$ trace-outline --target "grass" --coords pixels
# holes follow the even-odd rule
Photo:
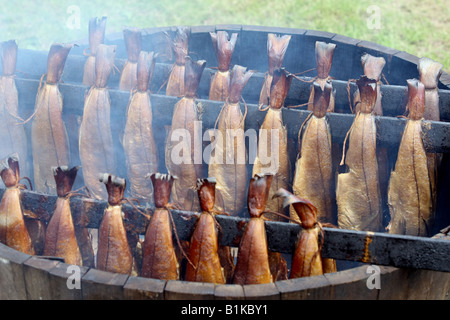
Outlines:
[[[426,56],[443,63],[445,71],[450,72],[450,7],[447,0],[437,0],[430,2],[415,0],[382,1],[320,0],[312,1],[290,0],[279,1],[271,0],[230,0],[226,1],[210,0],[201,1],[197,0],[145,1],[63,0],[26,1],[22,0],[11,1],[0,0],[2,10],[0,14],[0,41],[16,39],[20,47],[47,51],[53,41],[68,42],[87,38],[88,22],[91,17],[107,15],[107,33],[121,32],[123,26],[133,26],[138,28],[183,25],[203,25],[226,24],[260,25],[323,30],[363,40],[371,41],[421,57]],[[369,28],[368,23],[374,13],[367,10],[374,4],[379,11],[379,28]],[[79,9],[79,14],[70,10],[71,8]],[[72,22],[76,28],[69,28]],[[79,26],[77,20],[73,17],[79,17]]]

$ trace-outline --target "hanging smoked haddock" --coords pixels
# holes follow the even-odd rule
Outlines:
[[[266,73],[262,88],[260,94],[259,105],[269,105],[270,92],[273,76],[274,71],[281,68],[282,66],[285,54],[291,38],[291,36],[289,35],[278,36],[269,32],[267,42],[268,66],[269,64],[268,72]]]
[[[28,232],[24,219],[22,206],[20,198],[21,186],[19,183],[20,174],[18,154],[14,154],[4,159],[0,164],[0,175],[6,187],[0,203],[0,242],[16,250],[30,255],[34,255],[35,251],[32,244],[32,240]]]
[[[155,142],[152,128],[153,118],[151,102],[150,98],[149,85],[154,68],[156,55],[152,52],[141,51],[139,57],[137,68],[138,79],[137,90],[133,91],[131,95],[127,110],[127,118],[124,132],[123,143],[126,159],[128,178],[132,197],[145,200],[153,199],[153,187],[150,179],[146,178],[147,173],[157,173],[158,163],[157,148]]]
[[[428,233],[431,231],[433,219],[433,211],[431,177],[428,166],[428,160],[422,137],[422,125],[423,115],[425,111],[425,85],[416,79],[407,80],[409,96],[407,107],[409,114],[407,122],[402,136],[394,169],[391,173],[388,190],[388,201],[391,218],[390,224],[388,227],[390,233],[411,235],[416,236],[432,236]]]
[[[166,95],[171,96],[182,97],[185,93],[185,70],[186,58],[188,54],[189,37],[190,31],[188,27],[182,26],[177,26],[174,38],[171,43],[172,47],[175,57],[175,62],[172,67],[170,71],[169,76],[167,83],[166,90]]]
[[[128,243],[127,236],[123,221],[122,201],[126,185],[125,179],[109,174],[102,174],[99,179],[106,187],[108,195],[108,204],[103,216],[98,232],[99,232],[97,258],[97,269],[110,272],[126,274],[131,274],[133,267],[133,258],[131,250]]]
[[[301,147],[296,164],[293,182],[293,194],[301,198],[306,199],[314,203],[317,210],[317,219],[321,222],[336,224],[336,218],[334,213],[335,193],[333,164],[332,141],[327,115],[327,110],[332,90],[331,82],[327,81],[323,87],[318,82],[314,82],[314,99],[312,112],[310,117],[304,125],[304,129],[299,132],[301,143]],[[301,221],[294,206],[290,206],[290,217],[299,222]]]
[[[141,51],[142,43],[142,37],[141,30],[136,28],[125,28],[123,31],[124,38],[127,54],[127,59],[125,63],[120,76],[119,85],[119,90],[130,90],[135,89],[138,81],[137,71],[137,67],[139,56]]]
[[[41,85],[36,98],[35,113],[32,124],[31,133],[34,174],[34,183],[36,191],[48,194],[56,194],[56,187],[55,182],[51,168],[54,166],[67,166],[70,162],[70,154],[68,138],[66,128],[62,116],[63,102],[63,98],[59,90],[59,84],[67,56],[73,46],[72,44],[53,44],[50,49],[48,56],[46,81]]]
[[[44,256],[52,256],[64,258],[65,263],[73,265],[82,265],[82,258],[80,249],[78,245],[73,219],[70,207],[70,193],[78,171],[79,167],[69,168],[64,166],[62,167],[54,167],[53,170],[57,188],[57,193],[58,197],[56,203],[53,213],[47,227],[44,252]]]
[[[261,217],[264,212],[268,197],[272,175],[268,174],[256,175],[250,180],[248,191],[248,198],[247,202],[250,215],[250,219],[245,229],[239,246],[236,266],[235,270],[233,283],[242,285],[251,284],[259,284],[270,283],[273,281],[269,263],[269,257],[266,233],[264,223],[264,219]]]
[[[419,58],[418,69],[420,76],[420,82],[424,83],[425,91],[425,110],[423,116],[424,120],[440,121],[439,99],[438,82],[442,72],[443,65],[431,59],[425,57],[420,59]],[[438,153],[427,153],[429,172],[431,181],[433,202],[433,206],[436,206],[438,171],[443,155]]]
[[[171,213],[168,209],[173,182],[178,178],[167,174],[155,173],[150,176],[153,185],[154,191],[155,210],[146,231],[143,249],[143,259],[141,276],[151,278],[166,280],[179,280],[179,268],[172,236]]]
[[[284,207],[279,199],[273,197],[279,188],[289,188],[291,167],[288,152],[288,141],[287,130],[283,123],[282,112],[282,108],[290,87],[293,76],[283,69],[276,69],[273,73],[270,92],[269,107],[263,123],[259,129],[258,152],[253,167],[253,177],[257,174],[272,174],[272,178],[266,205],[266,211],[280,213],[284,211]],[[287,279],[287,271],[286,262],[281,253],[269,251],[269,262],[274,281]],[[271,213],[265,213],[264,218],[271,220],[282,220],[279,215]]]
[[[96,64],[96,79],[95,83],[90,89],[85,99],[83,117],[80,127],[79,142],[79,150],[80,158],[83,169],[83,176],[85,185],[89,190],[93,197],[100,200],[106,200],[108,196],[103,184],[98,178],[99,173],[106,172],[115,172],[115,156],[111,130],[110,115],[110,98],[107,83],[114,63],[115,51],[116,46],[111,46],[100,44],[97,49]]]
[[[218,31],[216,32],[210,32],[210,34],[218,62],[218,71],[213,76],[210,83],[209,100],[225,101],[229,94],[229,90],[231,74],[230,65],[233,52],[237,41],[238,33],[232,33],[230,40],[227,31]]]
[[[383,116],[382,99],[382,94],[381,87],[382,83],[381,78],[383,69],[386,63],[385,59],[382,57],[375,57],[366,53],[361,58],[364,74],[366,76],[371,79],[375,79],[377,82],[377,96],[373,112],[373,116]],[[390,165],[388,149],[384,147],[378,147],[376,151],[378,164],[379,174],[380,193],[381,195],[383,210],[387,209],[387,189],[390,172]],[[360,109],[360,104],[361,100],[359,90],[357,88],[353,96],[353,106],[352,111],[356,114]]]
[[[2,71],[0,78],[0,113],[3,123],[0,127],[0,141],[3,141],[0,145],[0,158],[4,158],[13,153],[17,153],[19,158],[22,159],[21,171],[24,176],[29,176],[30,172],[29,168],[28,153],[28,142],[24,125],[19,124],[19,113],[18,94],[14,76],[16,65],[18,47],[14,40],[12,40],[1,43]]]
[[[283,212],[282,200],[272,198],[278,189],[282,188],[289,189],[291,166],[288,153],[288,137],[286,128],[283,123],[282,108],[290,87],[293,76],[283,69],[277,69],[273,71],[273,78],[271,84],[269,106],[268,110],[260,129],[258,143],[258,153],[253,166],[253,175],[261,173],[269,173],[273,174],[268,201],[266,205],[267,211],[279,212]],[[266,214],[266,217],[270,216],[272,220],[279,220],[279,216]],[[276,135],[276,139],[271,138]]]
[[[197,146],[198,139],[195,137],[199,134],[196,130],[195,124],[199,119],[198,107],[196,100],[196,92],[204,69],[206,65],[206,60],[194,61],[188,56],[186,61],[185,84],[185,91],[184,96],[175,104],[172,120],[172,124],[167,137],[165,149],[165,161],[167,169],[170,175],[179,177],[174,182],[174,188],[172,194],[172,201],[188,211],[195,211],[198,207],[198,198],[195,191],[196,187],[197,179],[202,176],[202,165],[201,152],[194,151],[202,146]],[[194,155],[200,153],[200,160]]]
[[[420,76],[420,82],[424,83],[425,91],[425,110],[423,116],[424,120],[440,121],[439,99],[438,86],[438,82],[442,72],[443,65],[429,58],[424,57],[420,59],[419,58],[418,69]]]
[[[290,276],[290,279],[309,276],[322,275],[324,272],[320,250],[321,252],[321,245],[319,241],[319,234],[322,230],[320,225],[317,221],[317,208],[309,201],[296,196],[285,189],[280,189],[275,196],[284,199],[284,206],[292,206],[300,219],[302,228],[299,234],[292,260]],[[331,259],[327,259],[333,266],[331,270],[327,270],[330,272],[336,271],[335,261]]]
[[[372,113],[376,101],[377,93],[377,89],[376,80],[363,76],[356,81],[361,97],[360,110],[356,115],[353,123],[348,133],[348,149],[346,152],[344,142],[343,158],[340,165],[346,165],[349,169],[344,173],[338,174],[336,193],[338,212],[338,224],[341,229],[348,229],[370,231],[380,231],[382,227],[382,219],[381,200],[378,170],[378,164],[376,156],[376,129],[375,118]]]
[[[187,281],[206,282],[210,283],[225,284],[225,278],[219,254],[219,246],[217,224],[213,210],[215,202],[215,178],[209,178],[207,179],[198,179],[198,195],[200,200],[201,214],[196,223],[196,225],[190,241],[189,258],[192,263],[187,265],[185,279]]]
[[[323,91],[325,85],[327,81],[331,79],[330,74],[334,52],[336,45],[331,43],[327,43],[319,41],[317,41],[315,45],[315,52],[317,72],[317,76],[315,77],[315,81],[319,84]],[[333,90],[330,96],[330,101],[326,112],[334,112],[335,108],[335,94]],[[313,109],[314,96],[314,92],[315,88],[312,85],[308,104],[308,111]]]
[[[376,57],[366,53],[361,58],[363,69],[364,75],[370,79],[376,79],[378,88],[377,93],[377,98],[373,110],[373,114],[377,116],[383,116],[382,101],[382,94],[381,87],[382,83],[381,78],[383,69],[386,63],[385,59],[382,57]],[[359,89],[357,87],[353,96],[353,113],[357,113],[360,108],[360,101],[361,101]]]
[[[241,191],[247,189],[247,183],[246,152],[244,132],[245,125],[244,124],[245,119],[242,114],[240,104],[241,94],[243,89],[254,72],[236,64],[232,70],[232,74],[230,88],[230,93],[228,98],[224,104],[216,122],[217,128],[221,138],[215,143],[214,154],[210,159],[208,176],[215,177],[217,182],[216,189],[218,196],[218,201],[216,201],[216,212],[225,212],[235,216],[241,214],[245,204],[245,194]]]
[[[105,32],[107,17],[103,17],[99,19],[96,17],[89,20],[89,54],[84,66],[83,81],[82,80],[83,85],[90,87],[94,84],[96,79],[95,74],[95,63],[98,45],[103,44],[105,36]]]

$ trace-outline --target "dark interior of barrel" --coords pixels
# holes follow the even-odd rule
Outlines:
[[[389,148],[389,154],[396,155],[405,120],[399,117],[404,114],[407,97],[406,79],[418,78],[417,58],[401,51],[381,46],[373,43],[319,31],[230,25],[190,27],[189,54],[196,59],[205,59],[207,63],[198,91],[198,100],[203,106],[202,123],[204,131],[213,127],[222,106],[221,102],[208,100],[209,81],[217,66],[217,59],[213,49],[209,32],[220,30],[239,33],[231,64],[238,64],[257,72],[244,88],[243,95],[247,108],[245,127],[257,130],[264,119],[264,112],[258,111],[258,99],[265,73],[268,68],[266,46],[268,33],[287,34],[292,36],[283,65],[290,72],[296,74],[315,67],[314,45],[316,41],[336,43],[336,48],[330,75],[334,78],[333,85],[336,91],[336,110],[329,118],[333,141],[342,143],[354,117],[349,110],[347,84],[353,94],[356,87],[354,83],[348,83],[348,79],[357,79],[362,75],[361,56],[366,53],[385,58],[386,64],[383,73],[388,83],[381,86],[384,116],[377,119],[378,145]],[[173,61],[173,56],[168,42],[175,28],[143,29],[143,51],[155,51],[160,53],[151,82],[152,102],[154,116],[153,129],[159,148],[159,158],[164,159],[164,142],[166,138],[166,126],[170,125],[173,108],[178,98],[165,96],[164,85]],[[78,136],[80,121],[83,111],[84,98],[88,88],[82,85],[82,70],[86,58],[83,52],[88,46],[87,41],[80,41],[71,51],[65,65],[60,89],[64,98],[63,116],[69,136],[73,166],[81,164],[78,152]],[[425,141],[427,150],[445,154],[439,181],[437,216],[433,234],[450,224],[450,216],[446,213],[450,205],[448,198],[448,187],[445,182],[450,173],[447,165],[450,146],[447,140],[450,128],[446,123],[450,118],[450,90],[442,80],[439,84],[441,123],[431,122]],[[22,72],[16,75],[21,115],[25,120],[33,111],[39,80],[46,71],[47,53],[20,49],[16,68]],[[130,92],[118,90],[120,72],[114,72],[108,82],[111,99],[112,130],[118,163],[117,175],[126,178],[125,158],[121,142]],[[309,113],[305,108],[283,109],[283,118],[288,129],[291,163],[295,163],[298,131]],[[297,105],[307,102],[311,84],[294,80],[286,100],[286,105]],[[105,44],[117,44],[115,65],[121,71],[127,55],[121,34],[106,35]],[[315,70],[299,76],[307,81],[315,76]],[[80,174],[74,185],[74,189],[84,185]],[[163,161],[159,161],[159,172],[167,172]],[[387,204],[384,208],[385,225],[388,221]],[[390,157],[390,168],[395,163],[395,157]],[[245,209],[240,216],[247,219],[248,215]],[[343,261],[341,268],[349,267]],[[27,133],[30,134],[30,127],[26,125]],[[249,164],[249,178],[252,169]]]

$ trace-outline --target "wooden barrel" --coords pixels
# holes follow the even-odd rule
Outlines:
[[[0,299],[259,299],[449,299],[450,273],[416,269],[409,269],[363,264],[326,275],[280,281],[263,285],[219,285],[181,281],[166,281],[106,272],[92,268],[71,266],[58,259],[27,255],[0,244]],[[246,129],[258,129],[264,118],[264,113],[258,111],[258,100],[268,63],[266,47],[268,33],[287,34],[292,36],[283,64],[290,73],[298,73],[315,67],[314,47],[316,41],[335,43],[336,47],[330,75],[334,77],[333,86],[336,90],[336,112],[329,116],[333,141],[342,142],[354,119],[348,107],[347,79],[356,79],[362,74],[361,57],[364,53],[384,57],[387,62],[383,71],[389,85],[382,85],[384,116],[378,118],[379,144],[395,150],[400,141],[404,120],[396,117],[403,114],[407,96],[406,80],[419,77],[417,69],[418,57],[370,42],[331,33],[311,30],[234,25],[190,26],[189,50],[198,59],[204,59],[208,62],[197,93],[203,108],[203,131],[213,127],[223,103],[208,100],[209,82],[217,64],[209,32],[221,30],[239,33],[231,64],[238,64],[257,71],[242,92],[247,106]],[[142,50],[160,52],[151,84],[154,123],[155,140],[165,141],[165,126],[170,124],[174,105],[178,98],[165,96],[162,86],[167,79],[173,59],[169,42],[176,27],[143,29]],[[60,88],[64,98],[63,116],[68,129],[73,165],[79,165],[78,132],[87,87],[82,85],[82,71],[86,57],[82,54],[88,46],[87,41],[81,41],[71,51],[66,62]],[[32,113],[40,77],[46,73],[47,52],[19,50],[17,69],[25,72],[15,77],[19,94],[20,114],[24,119]],[[439,81],[441,122],[428,122],[424,133],[427,151],[444,153],[444,164],[448,162],[450,143],[447,138],[450,128],[450,75],[443,73]],[[114,140],[118,163],[125,163],[123,148],[120,141],[125,123],[125,113],[130,93],[118,89],[119,73],[114,73],[109,80]],[[301,125],[309,113],[304,109],[283,109],[283,118],[287,127],[291,145],[297,145],[297,136]],[[450,216],[444,214],[450,205],[447,195],[450,189],[442,182],[438,194],[437,220],[433,234],[450,224]],[[285,104],[296,105],[307,102],[311,84],[294,80]],[[127,57],[122,34],[106,35],[105,43],[117,45],[116,65],[120,71]],[[88,217],[83,226],[98,229],[101,217],[97,214]],[[42,220],[48,222],[52,210],[40,210],[34,213]],[[164,160],[164,145],[159,143],[159,158]],[[448,167],[443,165],[442,176],[450,177]],[[119,175],[127,177],[124,164],[119,170]],[[142,234],[146,227],[141,223],[136,232]],[[81,176],[74,188],[84,185]],[[160,161],[160,171],[165,173],[164,161]],[[296,153],[293,147],[290,157],[295,160]],[[26,203],[30,210],[38,204]],[[350,83],[351,90],[355,90],[355,85]],[[31,129],[27,126],[28,138]]]
[[[0,243],[0,299],[60,300],[77,299],[90,300],[94,299],[171,300],[241,300],[246,299],[289,300],[307,299],[320,300],[353,300],[430,299],[449,300],[450,286],[450,273],[425,270],[397,268],[379,265],[379,288],[372,286],[373,267],[365,265],[325,275],[278,281],[274,283],[259,285],[237,285],[231,284],[219,285],[172,280],[166,281],[101,271],[94,268],[76,267],[57,260],[51,260],[44,257],[25,255]]]

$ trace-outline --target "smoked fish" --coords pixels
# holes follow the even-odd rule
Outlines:
[[[96,17],[89,20],[89,54],[84,66],[83,79],[82,81],[83,85],[90,87],[94,85],[96,77],[95,74],[95,59],[97,52],[97,48],[99,44],[103,44],[105,36],[105,32],[107,17],[98,18]]]
[[[194,211],[199,207],[198,202],[198,198],[195,191],[198,178],[202,176],[202,159],[197,159],[195,150],[202,147],[197,145],[196,141],[201,140],[201,133],[197,132],[196,128],[196,124],[199,120],[198,106],[196,100],[196,92],[204,69],[206,65],[206,60],[201,60],[195,61],[188,57],[186,58],[185,87],[185,91],[184,96],[175,104],[172,120],[171,128],[167,136],[165,148],[165,163],[169,174],[178,177],[174,182],[174,188],[172,192],[172,200],[185,210]]]
[[[133,267],[133,255],[128,243],[127,236],[123,221],[123,216],[122,205],[123,197],[126,186],[126,180],[122,178],[109,174],[100,174],[99,180],[106,185],[108,196],[107,200],[108,204],[103,216],[98,232],[97,268],[97,269],[110,272],[126,274],[131,274]]]
[[[292,260],[290,276],[290,279],[318,275],[322,275],[323,273],[322,260],[320,252],[321,249],[319,241],[320,225],[317,221],[317,209],[310,201],[298,197],[284,189],[280,189],[274,196],[284,198],[284,206],[293,206],[301,221],[302,228],[299,234]]]
[[[183,26],[177,26],[174,37],[171,43],[172,47],[175,57],[175,63],[172,65],[167,82],[166,91],[166,95],[171,96],[175,96],[180,97],[185,94],[185,68],[186,58],[188,55],[190,28]]]
[[[268,174],[255,175],[250,181],[248,191],[248,198],[247,203],[250,216],[250,220],[246,226],[239,247],[233,283],[242,285],[251,284],[260,284],[273,282],[273,280],[269,264],[269,257],[266,232],[265,231],[264,220],[262,217],[268,197],[272,175]]]
[[[318,222],[336,224],[335,207],[335,183],[334,185],[335,174],[333,167],[332,139],[327,116],[327,110],[332,92],[332,86],[330,81],[327,81],[323,87],[318,82],[314,82],[314,99],[311,118],[304,124],[303,132],[300,132],[301,138],[301,147],[296,164],[293,182],[293,192],[295,196],[303,199],[307,199],[313,203],[316,208]],[[301,221],[294,206],[290,206],[290,217],[297,221]]]
[[[84,184],[89,190],[93,197],[100,200],[106,200],[108,196],[107,191],[104,187],[103,183],[98,178],[99,173],[106,172],[114,174],[116,169],[114,148],[111,130],[110,107],[110,97],[107,82],[113,67],[116,47],[102,44],[97,47],[96,66],[96,80],[85,98],[83,116],[79,131],[79,153],[83,171]]]
[[[16,250],[30,255],[34,255],[35,251],[32,244],[32,240],[29,234],[25,223],[20,196],[21,188],[19,184],[20,172],[18,154],[13,154],[0,162],[0,176],[6,188],[0,203],[0,242]]]
[[[67,166],[70,162],[70,155],[69,142],[65,125],[62,116],[63,98],[59,90],[59,84],[66,59],[73,45],[71,44],[60,44],[56,43],[51,46],[48,56],[46,81],[42,85],[37,93],[35,109],[35,114],[32,122],[31,133],[32,150],[34,174],[34,183],[35,191],[50,194],[56,195],[56,187],[55,182],[51,168],[54,166]]]
[[[0,139],[2,142],[0,145],[0,158],[4,158],[16,152],[21,160],[21,171],[23,176],[31,177],[30,162],[28,148],[28,141],[24,125],[19,124],[19,99],[15,79],[15,75],[18,46],[14,40],[2,42],[1,44],[2,72],[0,79],[0,114],[3,124],[0,128]]]
[[[143,256],[142,271],[141,275],[144,277],[168,280],[179,280],[179,266],[174,245],[172,236],[171,213],[168,207],[170,199],[173,182],[178,178],[167,174],[155,173],[150,176],[153,185],[154,191],[155,211],[152,216],[149,225],[146,230],[143,248]]]
[[[291,39],[290,35],[279,36],[269,32],[267,42],[268,66],[268,72],[266,73],[262,88],[261,87],[259,102],[260,105],[269,105],[270,92],[273,76],[274,71],[281,68],[283,63],[284,57],[288,46]]]
[[[247,189],[247,173],[246,162],[247,162],[244,132],[244,117],[242,114],[240,104],[241,94],[243,89],[254,72],[236,64],[232,70],[230,89],[230,93],[222,108],[217,120],[217,138],[211,159],[209,162],[208,173],[209,177],[215,177],[217,182],[216,189],[219,201],[216,201],[216,211],[223,212],[235,216],[241,214],[245,204],[245,194],[241,191]]]
[[[336,45],[332,43],[328,43],[320,41],[316,41],[315,46],[315,52],[317,71],[317,75],[315,81],[320,85],[323,91],[326,82],[331,79],[330,74],[333,58],[334,52]],[[333,90],[330,96],[330,101],[326,112],[334,112],[335,108],[335,94]],[[313,110],[314,93],[314,86],[311,86],[310,96],[308,102],[308,110]]]
[[[193,233],[191,237],[188,256],[193,265],[187,264],[185,279],[187,281],[207,282],[211,283],[224,284],[226,279],[225,278],[219,255],[219,246],[217,224],[214,217],[215,213],[213,212],[215,201],[215,178],[209,178],[205,179],[198,179],[197,189],[201,208],[201,214],[197,222]]]
[[[238,34],[233,32],[230,39],[227,31],[218,31],[216,32],[210,32],[210,34],[218,62],[218,70],[212,77],[210,85],[209,98],[210,100],[225,101],[229,94],[229,90],[231,73],[230,67],[231,59],[236,43]]]
[[[273,77],[270,92],[269,108],[260,129],[258,144],[258,152],[253,167],[253,175],[260,173],[271,173],[273,174],[268,201],[266,205],[266,211],[283,212],[282,202],[278,199],[274,199],[273,196],[279,188],[289,189],[291,174],[291,165],[288,153],[288,140],[287,129],[283,123],[282,110],[293,76],[283,69],[277,69],[273,71]],[[269,215],[272,220],[279,220],[279,216]]]
[[[119,81],[119,89],[128,91],[136,88],[137,82],[137,67],[139,56],[142,46],[142,37],[141,30],[136,28],[124,28],[123,32],[126,50],[127,52],[127,60],[126,60],[121,73]]]
[[[46,230],[44,253],[45,256],[52,256],[64,258],[65,263],[73,265],[82,265],[82,258],[80,249],[78,244],[70,206],[70,193],[78,171],[79,167],[69,168],[65,166],[61,167],[54,167],[53,170],[56,183],[58,196],[54,210]]]
[[[418,69],[420,76],[420,81],[425,85],[425,110],[423,116],[424,120],[440,121],[439,99],[438,82],[442,72],[443,65],[429,58],[424,57],[420,59],[419,58]],[[443,154],[439,153],[427,153],[429,172],[431,181],[433,202],[433,207],[436,207],[437,190],[439,167],[443,157]]]
[[[394,169],[391,173],[388,189],[388,202],[391,219],[390,224],[388,227],[389,233],[410,235],[417,236],[431,236],[430,232],[433,220],[433,207],[432,196],[431,175],[429,171],[427,154],[422,139],[422,122],[425,109],[425,85],[416,79],[407,80],[409,96],[407,107],[409,114],[407,122],[402,136]]]
[[[131,95],[127,110],[127,118],[124,132],[123,143],[126,159],[129,185],[132,197],[148,201],[153,200],[153,187],[150,179],[144,177],[150,173],[156,173],[158,169],[158,158],[157,149],[153,134],[152,126],[153,120],[152,107],[150,98],[149,85],[154,68],[156,55],[152,52],[141,51],[138,59],[137,70],[138,79],[137,88]]]
[[[344,172],[338,174],[336,191],[336,195],[338,212],[338,226],[343,229],[348,229],[370,231],[381,231],[382,225],[382,215],[380,190],[378,168],[378,163],[376,155],[376,128],[375,119],[372,113],[376,101],[377,93],[377,87],[376,80],[363,76],[357,80],[357,84],[361,97],[360,110],[356,115],[353,123],[348,133],[348,148],[342,161],[341,165],[345,164],[349,168]]]

